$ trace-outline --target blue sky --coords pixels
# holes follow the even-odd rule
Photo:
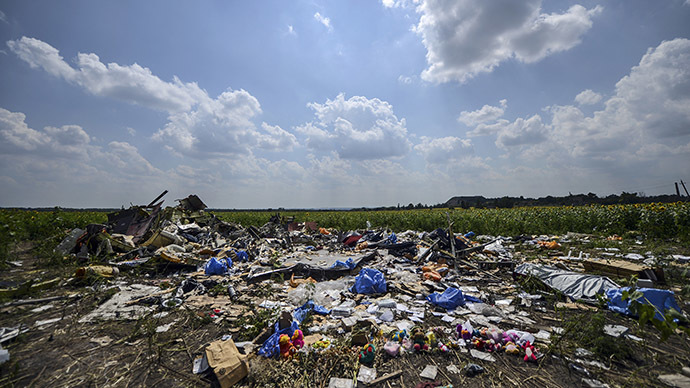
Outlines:
[[[673,193],[673,181],[690,179],[690,2],[686,0],[636,1],[442,0],[199,2],[157,2],[13,1],[0,2],[0,206],[117,207],[145,203],[167,188],[169,201],[195,192],[211,207],[246,208],[349,207],[442,202],[455,195],[538,196],[593,192],[603,196],[624,191],[652,194]]]

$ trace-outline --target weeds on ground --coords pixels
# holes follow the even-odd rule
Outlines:
[[[245,341],[252,340],[261,333],[262,330],[275,322],[278,318],[280,311],[277,307],[272,309],[259,309],[255,311],[251,311],[240,317],[236,322],[236,326],[242,328],[242,330],[236,334],[236,341]]]
[[[549,348],[549,352],[554,352],[565,353],[563,349],[573,349],[576,347],[582,347],[591,351],[599,358],[608,360],[613,359],[621,361],[632,358],[633,355],[629,341],[622,337],[613,337],[606,334],[603,329],[606,323],[606,317],[605,312],[601,311],[593,314],[584,313],[575,315],[569,318],[564,320],[564,330],[562,334],[554,334],[554,338]]]

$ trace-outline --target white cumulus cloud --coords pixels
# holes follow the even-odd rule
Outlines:
[[[596,104],[601,101],[603,97],[599,94],[589,89],[587,89],[578,94],[575,98],[575,102],[580,105],[592,105]]]
[[[247,91],[229,89],[213,99],[195,83],[184,83],[175,76],[171,82],[163,81],[149,69],[136,64],[126,66],[115,63],[103,64],[95,53],[78,53],[76,60],[76,69],[69,65],[55,48],[44,42],[34,38],[23,37],[17,40],[7,42],[10,49],[33,68],[41,68],[50,74],[80,86],[92,94],[121,100],[156,110],[167,111],[169,115],[167,123],[152,136],[154,140],[162,142],[178,155],[188,155],[200,158],[208,158],[223,155],[251,153],[254,146],[269,151],[290,150],[297,144],[294,135],[276,126],[265,125],[258,129],[253,121],[261,111],[259,101]],[[34,142],[41,136],[25,131],[11,138],[15,141]]]
[[[554,106],[546,107],[544,117],[538,114],[510,121],[502,118],[492,122],[481,123],[468,134],[495,136],[495,143],[518,165],[529,165],[530,161],[539,163],[543,170],[568,171],[567,176],[577,177],[573,182],[587,179],[588,186],[601,188],[624,184],[631,187],[651,176],[671,182],[687,170],[686,166],[690,163],[690,62],[690,40],[679,38],[663,42],[647,51],[629,73],[617,82],[612,96],[603,101],[603,108],[587,114],[575,105]],[[579,93],[575,100],[580,104],[597,101],[602,96],[590,91]]]
[[[76,84],[82,87],[94,95],[114,98],[153,109],[174,112],[189,110],[201,100],[207,98],[206,92],[199,88],[196,83],[183,83],[175,76],[172,82],[165,82],[153,74],[150,69],[135,64],[123,66],[116,63],[103,64],[96,54],[78,53],[76,60],[77,68],[74,68],[63,59],[58,50],[47,43],[34,38],[23,37],[17,40],[7,42],[8,47],[23,60],[33,68],[41,68],[50,74]]]
[[[408,153],[411,147],[407,132],[405,119],[398,119],[394,113],[393,108],[388,102],[375,98],[371,99],[361,96],[354,96],[348,99],[341,93],[334,99],[321,104],[314,102],[307,105],[314,111],[316,120],[297,127],[297,131],[307,136],[306,144],[310,149],[328,152],[333,149],[342,159],[379,159],[402,156]]]
[[[505,109],[507,106],[507,100],[505,99],[499,101],[500,107],[485,105],[478,110],[472,111],[462,111],[457,120],[469,126],[473,126],[490,121],[494,121],[503,116]]]
[[[490,72],[503,61],[513,58],[527,63],[538,61],[551,54],[570,49],[579,43],[583,34],[592,27],[592,18],[602,11],[601,5],[588,10],[580,5],[574,5],[563,13],[546,14],[541,12],[541,0],[425,0],[416,8],[421,15],[415,30],[422,38],[427,51],[428,68],[423,71],[422,76],[424,80],[439,83],[453,81],[464,82],[480,73]]]

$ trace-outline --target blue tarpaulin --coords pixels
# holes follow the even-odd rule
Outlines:
[[[293,319],[301,323],[306,316],[308,312],[313,311],[318,314],[323,315],[330,314],[330,310],[322,306],[316,304],[311,300],[310,300],[300,307],[296,308],[293,312]]]
[[[448,310],[452,310],[459,306],[465,306],[466,300],[477,303],[478,302],[482,302],[478,299],[470,296],[465,297],[461,290],[453,287],[449,287],[441,294],[435,292],[427,296],[427,300],[431,303],[437,306],[444,308]]]
[[[356,267],[356,263],[354,262],[353,258],[349,258],[345,261],[338,260],[330,267],[333,268],[346,268],[351,270],[355,268]]]
[[[679,312],[681,311],[675,299],[673,291],[650,288],[637,288],[644,296],[636,300],[643,304],[651,304],[664,314],[669,309],[674,309]],[[606,290],[606,295],[608,299],[608,308],[613,311],[631,316],[635,315],[629,309],[631,299],[622,300],[622,295],[623,291],[629,291],[629,287],[613,288]],[[657,311],[655,318],[663,321],[665,318]]]
[[[387,290],[387,285],[383,273],[375,269],[367,268],[362,268],[355,279],[355,283],[350,290],[352,292],[363,294],[385,293]]]
[[[205,265],[205,275],[222,275],[227,273],[233,264],[232,260],[229,258],[224,258],[220,259],[215,257],[211,257]]]
[[[274,333],[263,343],[262,347],[258,350],[258,354],[269,358],[274,356],[280,353],[279,339],[282,334],[285,334],[291,337],[295,330],[299,329],[299,323],[293,320],[290,326],[280,330],[279,325],[279,320],[274,325]]]
[[[245,251],[241,250],[237,250],[236,255],[237,255],[237,259],[242,262],[247,262],[249,259],[248,253]]]
[[[257,354],[270,358],[280,353],[279,337],[283,334],[285,334],[291,337],[294,333],[295,330],[299,329],[299,325],[304,319],[309,311],[314,311],[315,313],[325,315],[330,313],[330,311],[324,307],[316,304],[310,300],[303,305],[295,309],[292,314],[293,320],[290,326],[280,330],[278,320],[274,325],[274,332],[262,345]]]

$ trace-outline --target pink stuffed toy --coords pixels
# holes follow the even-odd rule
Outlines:
[[[537,350],[528,340],[523,346],[523,348],[525,352],[524,361],[536,361],[537,359]]]
[[[294,346],[297,350],[301,349],[304,345],[303,334],[302,330],[296,329],[291,339]]]

